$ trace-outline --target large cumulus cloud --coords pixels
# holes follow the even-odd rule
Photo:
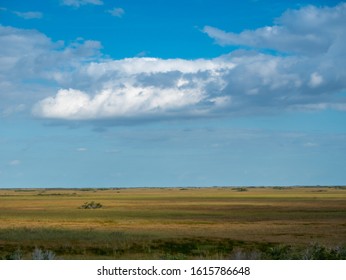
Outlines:
[[[155,58],[133,58],[120,60],[88,64],[72,76],[61,78],[68,85],[77,80],[83,81],[79,86],[86,89],[82,91],[71,88],[67,90],[59,90],[55,97],[49,97],[39,102],[34,109],[34,113],[42,117],[79,120],[105,118],[120,118],[146,116],[203,115],[207,112],[227,105],[232,99],[222,92],[226,84],[223,78],[224,73],[235,67],[232,62],[227,63],[221,59],[209,60],[199,60],[191,61],[179,59],[164,60]]]
[[[214,27],[206,26],[203,31],[221,45],[239,45],[239,49],[229,54],[212,59],[166,59],[142,57],[114,60],[100,56],[101,43],[93,41],[77,41],[69,45],[59,42],[55,42],[38,32],[1,27],[0,31],[11,39],[6,41],[5,48],[1,48],[3,64],[0,69],[3,81],[10,75],[17,75],[8,80],[20,79],[37,76],[53,83],[58,87],[54,94],[50,92],[36,100],[32,110],[34,115],[43,118],[66,120],[131,119],[150,117],[152,119],[172,118],[188,116],[201,117],[223,115],[259,114],[276,113],[291,110],[322,110],[327,109],[346,110],[345,92],[346,88],[345,52],[346,48],[346,34],[345,27],[346,3],[333,7],[325,7],[321,8],[310,6],[288,11],[276,20],[274,25],[253,30],[248,30],[238,34],[221,30]],[[29,53],[28,48],[33,52],[29,55],[23,57],[22,53]],[[20,43],[22,51],[13,47]]]

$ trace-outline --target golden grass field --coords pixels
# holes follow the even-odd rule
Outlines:
[[[230,258],[241,255],[250,259],[251,250],[266,252],[278,246],[282,248],[305,248],[313,243],[328,248],[346,246],[346,187],[332,187],[242,188],[214,187],[212,188],[138,188],[116,189],[6,189],[0,190],[0,259],[10,258],[12,252],[19,250],[24,258],[30,258],[30,253],[35,247],[53,251],[57,258],[66,259],[149,259],[192,258],[201,259]],[[101,209],[81,209],[80,205],[92,201],[103,204]]]

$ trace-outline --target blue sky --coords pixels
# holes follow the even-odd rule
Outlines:
[[[97,187],[285,185],[341,185],[346,183],[346,1],[274,1],[260,0],[226,1],[214,0],[162,1],[61,0],[39,1],[1,0],[0,5],[0,187]]]

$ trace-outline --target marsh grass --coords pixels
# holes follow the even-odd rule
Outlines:
[[[346,189],[341,187],[297,188],[256,188],[246,187],[247,191],[235,191],[235,188],[182,188],[102,189],[60,189],[0,190],[0,258],[10,258],[19,249],[24,258],[30,259],[35,248],[45,251],[51,251],[60,259],[217,259],[239,258],[256,259],[344,258],[344,249],[346,237]],[[104,207],[88,211],[79,208],[86,201],[96,201]]]
[[[41,260],[62,259],[165,259],[173,260],[178,259],[182,260],[187,259],[224,259],[247,260],[328,260],[346,260],[346,250],[345,246],[328,247],[316,243],[300,246],[281,244],[276,244],[265,242],[250,242],[238,241],[226,238],[220,238],[216,239],[210,238],[160,238],[149,236],[139,236],[123,232],[103,232],[90,230],[88,233],[84,233],[76,231],[66,231],[57,229],[49,231],[41,229],[31,232],[30,242],[18,244],[14,242],[15,238],[9,241],[6,246],[2,245],[0,259],[10,259],[14,260],[27,259]],[[17,237],[27,238],[28,236],[23,233],[25,229],[18,232],[17,228]],[[62,238],[64,242],[50,242]],[[44,237],[45,243],[40,239]]]
[[[10,229],[0,229],[0,250],[3,258],[8,258],[8,256],[19,250],[25,258],[30,258],[29,253],[37,248],[41,248],[42,252],[51,252],[62,258],[74,258],[80,256],[87,259],[91,256],[98,256],[112,257],[123,254],[127,249],[131,252],[137,248],[143,248],[150,243],[150,238],[142,234],[132,234],[119,231],[103,231],[91,229],[83,230],[60,229],[58,228],[14,228]]]

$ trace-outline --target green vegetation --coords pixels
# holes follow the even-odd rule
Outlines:
[[[248,189],[243,187],[239,187],[241,188],[235,188],[235,190],[241,192],[248,191]]]
[[[93,209],[102,208],[102,204],[101,203],[97,203],[93,201],[89,202],[85,202],[81,207],[80,205],[80,208],[85,209]]]
[[[52,189],[0,190],[0,259],[199,259],[346,259],[346,189],[342,187],[322,187],[256,188],[252,187],[240,188],[215,187],[211,188],[159,188],[119,189]],[[97,209],[97,211],[84,211],[84,209]]]

